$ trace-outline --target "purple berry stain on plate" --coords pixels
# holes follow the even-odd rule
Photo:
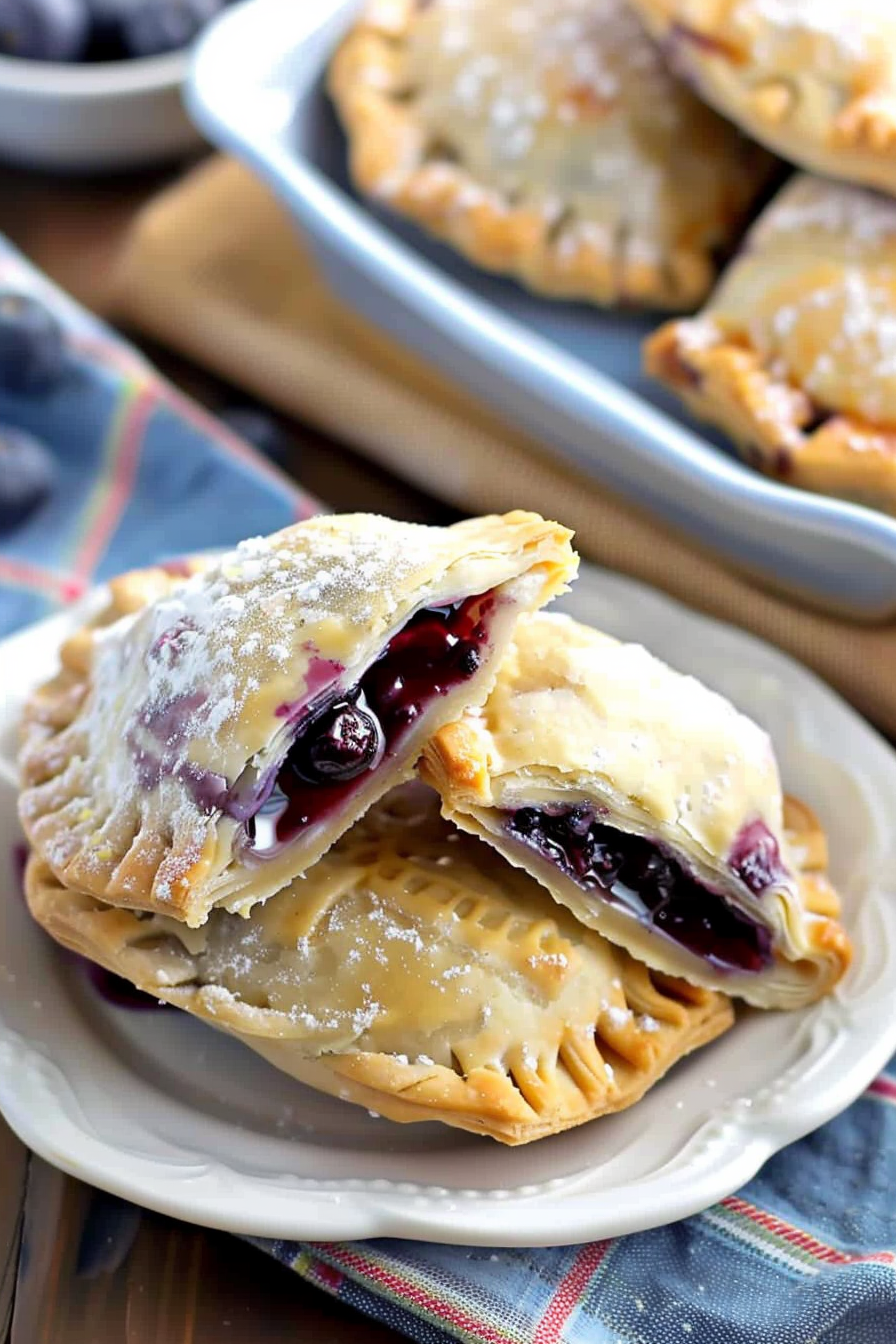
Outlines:
[[[78,957],[87,979],[99,995],[107,1002],[116,1007],[130,1011],[145,1011],[166,1009],[170,1006],[153,996],[138,989],[129,982],[100,966]]]
[[[86,979],[103,999],[117,1007],[133,1011],[159,1010],[170,1006],[133,986],[129,982],[74,952],[68,952],[68,956],[77,967],[82,970]],[[10,863],[15,879],[16,889],[21,899],[25,901],[25,873],[30,851],[24,842],[16,842],[10,848]]]
[[[11,865],[19,895],[24,899],[24,888],[25,872],[29,856],[28,846],[22,842],[17,842],[11,847],[10,856]]]

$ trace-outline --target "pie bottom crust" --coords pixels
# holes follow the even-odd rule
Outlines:
[[[896,432],[848,413],[822,414],[805,391],[778,375],[745,334],[729,335],[710,316],[666,323],[644,343],[645,371],[677,394],[691,413],[727,433],[748,463],[778,480],[797,487],[854,501],[890,513],[896,513]]]

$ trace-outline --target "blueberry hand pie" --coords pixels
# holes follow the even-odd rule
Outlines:
[[[685,78],[707,101],[751,135],[787,159],[822,173],[896,193],[896,9],[890,0],[630,0],[652,36],[661,42],[673,69]]]
[[[693,319],[667,323],[645,345],[646,370],[677,393],[691,411],[728,432],[748,462],[783,481],[896,513],[896,202],[861,189],[801,175],[788,184],[751,232],[745,250],[733,261],[702,314]]]
[[[686,308],[697,305],[713,281],[716,253],[727,248],[774,165],[771,156],[746,140],[671,76],[625,0],[372,0],[339,50],[331,70],[330,89],[348,135],[351,171],[360,189],[444,239],[481,267],[515,277],[543,294],[596,302]]]
[[[836,920],[839,901],[822,874],[827,863],[824,840],[808,808],[784,804],[772,747],[766,735],[722,697],[667,667],[639,646],[623,644],[562,616],[522,618],[487,704],[438,732],[427,747],[422,774],[442,792],[444,815],[494,846],[507,860],[532,874],[579,919],[656,970],[742,997],[760,1007],[798,1007],[830,991],[845,969],[851,952],[847,936]]]
[[[62,886],[42,858],[32,857],[26,879],[30,910],[53,937],[162,1000],[187,1010],[239,1039],[296,1078],[400,1121],[439,1120],[516,1145],[631,1105],[680,1057],[724,1032],[734,1019],[728,998],[649,970],[574,919],[531,879],[506,865],[495,853],[440,821],[435,795],[413,786],[382,801],[309,872],[243,918],[218,908],[198,931],[166,916],[116,908]]]
[[[28,704],[23,729],[20,813],[29,841],[62,883],[115,905],[160,911],[196,927],[218,906],[245,912],[313,864],[363,812],[397,782],[410,776],[427,737],[466,707],[484,701],[519,612],[536,608],[564,587],[576,568],[567,530],[522,512],[437,528],[398,523],[368,515],[314,518],[268,538],[248,541],[192,577],[158,576],[149,583],[150,606],[131,593],[133,611],[78,638],[63,651],[63,670]]]

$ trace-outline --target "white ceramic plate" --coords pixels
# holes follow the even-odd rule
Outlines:
[[[0,647],[5,693],[0,713],[0,862],[6,865],[0,912],[0,1106],[14,1130],[44,1158],[86,1181],[182,1219],[255,1235],[321,1240],[390,1236],[490,1245],[548,1245],[616,1235],[656,1226],[700,1210],[741,1186],[773,1152],[829,1119],[860,1093],[896,1049],[896,756],[863,721],[802,667],[741,632],[704,619],[629,581],[586,568],[566,609],[619,635],[642,640],[665,658],[722,690],[773,732],[787,787],[818,810],[830,835],[834,876],[845,897],[846,919],[856,942],[856,962],[837,996],[796,1015],[746,1013],[729,1034],[677,1068],[632,1110],[516,1151],[438,1125],[399,1126],[308,1090],[277,1072],[245,1048],[175,1010],[133,1012],[99,998],[81,967],[58,951],[28,917],[13,870],[15,722],[23,696],[53,665],[58,642],[84,614],[83,607],[18,635]]]

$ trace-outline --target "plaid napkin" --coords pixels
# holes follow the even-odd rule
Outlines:
[[[894,1344],[896,1334],[896,1060],[859,1101],[835,1121],[775,1157],[746,1189],[697,1217],[651,1233],[555,1250],[508,1250],[388,1241],[316,1245],[277,1241],[255,1243],[311,1282],[424,1344],[459,1340],[482,1344],[802,1344]],[[143,359],[49,285],[0,241],[0,286],[34,292],[58,312],[70,334],[74,355],[71,374],[49,398],[0,398],[0,420],[31,430],[54,447],[61,474],[55,495],[23,527],[0,539],[0,629],[10,630],[78,596],[95,578],[197,547],[226,544],[253,532],[272,530],[314,510],[315,504],[156,375]]]

